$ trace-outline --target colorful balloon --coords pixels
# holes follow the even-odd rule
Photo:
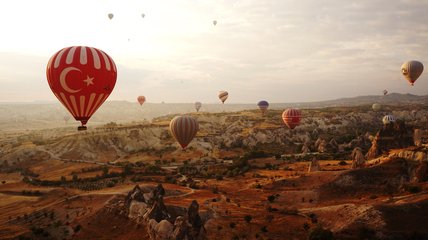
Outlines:
[[[199,112],[199,108],[200,109],[202,105],[201,102],[195,102],[195,108],[197,112]]]
[[[391,115],[387,115],[383,117],[382,120],[383,124],[387,125],[388,124],[395,122],[396,120],[395,116]]]
[[[190,143],[195,136],[199,129],[199,125],[197,120],[189,116],[176,116],[171,120],[170,125],[170,130],[175,139],[177,140],[183,149]]]
[[[379,103],[375,103],[372,105],[372,109],[375,111],[377,111],[381,110],[381,105]]]
[[[139,101],[140,107],[146,100],[145,96],[139,96],[137,99],[138,103]]]
[[[228,97],[228,92],[226,91],[220,91],[218,96],[219,98],[222,102],[224,105],[224,103]]]
[[[266,112],[269,106],[269,103],[267,101],[263,100],[261,101],[259,101],[257,105],[262,113],[264,115]]]
[[[111,93],[115,86],[117,75],[117,70],[113,59],[104,52],[96,48],[83,46],[73,46],[64,48],[53,55],[48,62],[46,72],[48,83],[53,93],[77,121],[81,122],[82,126],[78,127],[78,130],[86,130],[86,124],[93,114],[101,106]]]
[[[282,115],[282,118],[285,124],[291,129],[293,129],[300,124],[301,118],[301,114],[300,110],[292,108],[288,108],[290,109],[285,110]]]
[[[108,17],[110,20],[114,17],[113,13],[109,13],[108,16]]]
[[[401,72],[407,81],[413,86],[415,81],[417,80],[422,73],[424,68],[422,63],[418,61],[416,61],[412,60],[414,61],[409,61],[404,63],[401,67]]]

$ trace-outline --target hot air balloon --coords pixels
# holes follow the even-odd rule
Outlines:
[[[201,102],[195,102],[195,105],[194,103],[196,111],[199,112],[199,108],[200,109],[202,105]]]
[[[139,101],[140,107],[146,100],[145,96],[139,96],[137,99],[138,103]]]
[[[404,63],[401,67],[401,72],[407,81],[413,86],[415,81],[417,80],[422,73],[424,68],[422,63],[418,61],[416,61],[412,60],[414,61],[409,61]]]
[[[300,110],[292,108],[289,108],[283,112],[282,117],[285,124],[291,129],[293,129],[300,124],[301,117],[301,113]]]
[[[219,98],[222,102],[224,105],[224,103],[228,97],[228,92],[226,91],[220,91],[218,96]]]
[[[183,149],[188,145],[195,136],[199,129],[199,125],[197,120],[189,116],[176,116],[171,120],[170,125],[170,130],[175,139],[177,140]]]
[[[372,109],[375,111],[377,111],[381,110],[381,105],[379,103],[375,103],[372,105]]]
[[[217,21],[215,19],[213,22],[214,27],[215,26],[217,25]]]
[[[144,12],[143,14],[142,12],[141,17],[144,18],[145,16]]]
[[[388,124],[395,122],[396,120],[395,116],[391,115],[387,115],[383,117],[382,120],[383,124],[387,125]]]
[[[266,112],[269,106],[269,103],[267,101],[263,100],[261,101],[259,101],[257,105],[262,113],[263,116]]]
[[[114,17],[113,13],[109,13],[108,16],[108,17],[110,20]]]
[[[47,65],[46,73],[48,83],[53,93],[77,121],[81,121],[82,126],[78,126],[78,130],[86,130],[86,124],[91,117],[109,96],[114,88],[117,76],[117,71],[113,59],[104,52],[96,48],[83,46],[74,46],[61,49],[51,57]]]
[[[383,95],[387,95],[388,91],[386,89],[384,90],[383,91]]]

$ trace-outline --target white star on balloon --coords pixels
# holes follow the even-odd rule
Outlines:
[[[88,85],[86,86],[93,85],[94,85],[94,81],[93,83],[94,78],[92,76],[92,78],[87,75],[87,78],[84,80],[82,81],[84,82]]]

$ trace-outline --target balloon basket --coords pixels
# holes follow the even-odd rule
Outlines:
[[[87,130],[87,127],[85,126],[78,126],[78,131],[83,131]]]

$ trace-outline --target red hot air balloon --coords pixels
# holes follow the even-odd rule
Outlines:
[[[111,57],[101,50],[92,47],[78,46],[64,48],[53,55],[48,62],[46,72],[48,84],[55,95],[77,121],[81,121],[82,126],[78,126],[78,130],[86,130],[86,124],[91,117],[107,98],[111,93],[115,85],[117,76],[117,70],[114,62]]]
[[[283,112],[282,117],[285,124],[291,129],[293,129],[300,124],[301,117],[301,113],[300,110],[292,108],[289,108]]]
[[[177,140],[183,149],[188,145],[195,136],[199,129],[199,125],[197,120],[189,116],[175,116],[170,122],[170,130],[175,139]]]
[[[145,96],[140,96],[137,98],[137,102],[138,101],[141,106],[146,100]]]

